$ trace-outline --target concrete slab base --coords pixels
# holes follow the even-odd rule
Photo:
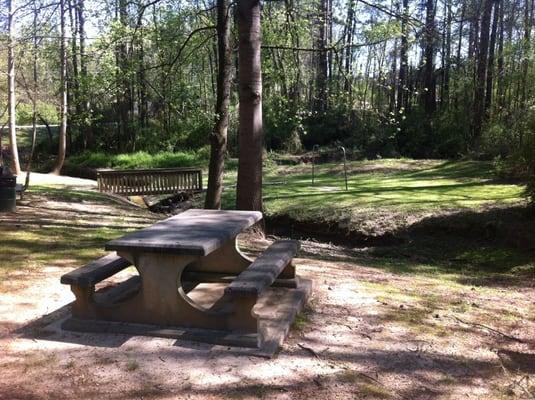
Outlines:
[[[269,288],[260,297],[258,302],[253,309],[259,320],[259,334],[243,334],[225,331],[168,326],[160,326],[75,318],[69,317],[61,322],[61,329],[70,331],[126,334],[135,336],[139,335],[160,337],[214,344],[212,351],[219,351],[258,356],[270,358],[275,355],[287,335],[294,320],[305,304],[312,290],[312,281],[300,278],[296,288],[276,287]],[[226,285],[209,285],[204,284],[196,290],[192,290],[187,296],[206,306],[214,302]]]

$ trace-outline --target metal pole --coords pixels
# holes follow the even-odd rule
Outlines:
[[[344,169],[345,188],[346,191],[348,191],[347,171],[346,162],[346,151],[344,147],[342,146],[338,147],[341,149],[343,153]]]
[[[318,146],[317,144],[313,146],[312,153],[312,185],[314,185],[315,171],[315,156],[314,152],[317,152],[319,148],[319,144]]]

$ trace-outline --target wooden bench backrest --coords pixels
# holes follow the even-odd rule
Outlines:
[[[187,191],[202,191],[202,171],[197,168],[170,168],[166,169],[123,170],[97,170],[97,179],[99,191],[124,195],[146,195],[169,194]]]

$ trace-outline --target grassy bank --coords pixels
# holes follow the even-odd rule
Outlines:
[[[265,212],[268,216],[286,216],[295,221],[313,221],[317,223],[334,223],[346,226],[348,230],[368,234],[380,234],[403,227],[429,216],[461,211],[475,211],[524,203],[524,185],[497,180],[492,163],[474,161],[398,160],[385,159],[372,161],[356,161],[348,163],[348,191],[345,190],[343,167],[339,164],[316,164],[314,184],[312,180],[310,163],[291,166],[269,165],[265,171],[263,192]],[[224,205],[228,208],[234,208],[236,172],[229,171],[226,176],[226,188],[224,194]]]

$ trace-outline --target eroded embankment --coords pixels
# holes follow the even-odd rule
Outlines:
[[[266,216],[266,230],[268,234],[303,239],[309,239],[341,245],[347,245],[355,247],[386,246],[404,243],[419,237],[427,235],[450,235],[463,238],[498,242],[524,250],[535,251],[535,207],[523,206],[491,208],[481,211],[456,211],[426,217],[404,226],[394,225],[391,231],[382,229],[376,232],[372,231],[364,232],[356,230],[351,224],[326,221],[296,220],[286,215]]]

